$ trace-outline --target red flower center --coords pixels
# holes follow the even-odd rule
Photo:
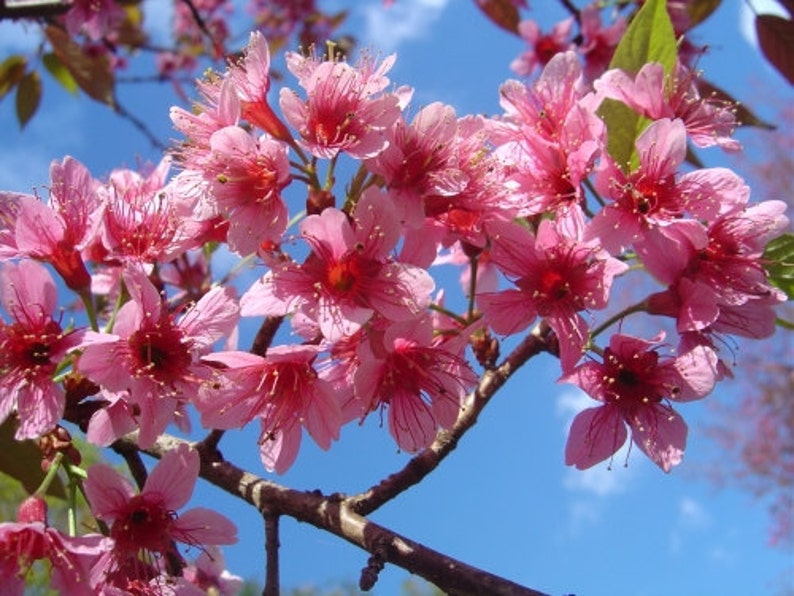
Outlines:
[[[114,523],[111,529],[111,536],[115,541],[118,547],[124,550],[136,552],[142,549],[147,551],[164,553],[170,550],[171,546],[170,537],[170,529],[173,521],[176,517],[175,513],[164,509],[160,503],[154,502],[141,495],[136,495],[128,502],[122,515]]]

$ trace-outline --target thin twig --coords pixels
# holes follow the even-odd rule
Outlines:
[[[136,445],[125,442],[120,440],[113,443],[111,447],[117,453],[123,457],[139,490],[142,490],[148,477],[148,472],[140,456],[140,452]]]

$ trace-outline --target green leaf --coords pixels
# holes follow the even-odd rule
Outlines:
[[[769,276],[769,281],[786,293],[789,299],[794,299],[794,234],[787,233],[770,241],[765,248],[763,255],[764,264]]]
[[[42,454],[36,443],[31,440],[18,441],[14,437],[15,429],[11,417],[0,426],[0,471],[10,477],[15,479],[21,483],[28,493],[33,493],[40,485],[45,475],[41,468]],[[60,478],[56,476],[51,483],[47,494],[61,498],[65,498],[65,490]]]
[[[45,67],[52,77],[65,89],[72,94],[76,94],[79,89],[77,83],[72,75],[60,59],[55,53],[47,53],[42,56],[42,61]]]
[[[20,55],[11,55],[0,64],[0,100],[12,89],[16,86],[25,74],[27,67],[27,61],[25,57]]]
[[[30,71],[24,75],[17,86],[16,101],[16,110],[17,118],[21,127],[24,127],[30,120],[37,110],[41,102],[42,90],[42,84],[40,74],[36,71]]]
[[[495,24],[506,31],[519,36],[518,24],[519,26],[520,17],[518,9],[511,0],[481,0],[475,3],[487,17]]]
[[[673,28],[664,0],[648,0],[633,17],[612,58],[609,68],[620,68],[634,77],[645,64],[654,62],[661,63],[667,75],[673,71],[677,58],[677,46]],[[598,110],[599,115],[604,119],[608,134],[608,152],[620,167],[630,170],[637,165],[635,141],[650,122],[624,104],[613,100],[606,100]]]
[[[105,55],[92,56],[85,53],[80,46],[71,39],[67,33],[53,26],[48,26],[45,31],[46,35],[52,46],[54,52],[74,79],[76,83],[88,96],[97,101],[111,106],[115,106],[114,93],[114,75],[109,61]]]

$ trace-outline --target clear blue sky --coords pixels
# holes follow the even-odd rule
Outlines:
[[[768,517],[764,505],[743,492],[713,489],[702,477],[702,467],[714,459],[714,445],[697,430],[707,413],[705,404],[693,403],[681,409],[691,428],[685,463],[666,476],[635,450],[625,468],[619,455],[612,470],[603,465],[582,473],[563,466],[565,427],[575,412],[589,404],[574,389],[556,384],[556,362],[543,356],[513,378],[450,457],[428,479],[373,515],[374,520],[438,550],[528,586],[554,594],[657,596],[713,594],[729,595],[768,594],[785,585],[794,591],[794,555],[766,547]],[[383,11],[380,0],[356,1],[348,26],[366,46],[399,53],[391,81],[415,86],[414,107],[438,100],[454,105],[459,113],[498,113],[498,85],[511,76],[508,65],[524,46],[483,19],[470,0],[398,0],[390,11]],[[68,97],[46,78],[43,109],[20,135],[9,98],[0,103],[0,189],[24,191],[47,182],[49,160],[71,153],[100,177],[114,167],[159,158],[137,131],[85,98]],[[353,493],[367,488],[407,462],[375,415],[364,427],[348,426],[330,452],[322,452],[306,439],[296,464],[286,476],[273,479],[299,489]],[[769,109],[748,93],[761,81],[773,93],[793,99],[792,89],[760,59],[740,31],[740,0],[726,0],[701,35],[713,48],[700,64],[708,77],[765,115]],[[356,580],[368,554],[308,525],[282,520],[282,580],[285,588]],[[262,526],[257,514],[211,487],[197,492],[197,503],[207,503],[236,520],[241,532],[241,544],[226,550],[231,572],[263,581]],[[177,101],[168,87],[128,87],[119,94],[129,109],[146,118],[162,139],[176,138],[168,119],[168,107]],[[255,446],[256,428],[223,439],[222,447],[228,458],[265,477]],[[396,594],[407,573],[387,565],[373,593]],[[562,13],[556,10],[549,15],[543,9],[557,2],[535,2],[537,19],[549,27]],[[5,24],[0,29],[0,51],[23,41]],[[715,399],[736,399],[736,389],[721,386]],[[722,157],[715,150],[702,154],[709,165],[716,165]]]

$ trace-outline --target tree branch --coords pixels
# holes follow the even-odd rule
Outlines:
[[[279,515],[266,510],[263,514],[265,527],[266,574],[266,581],[262,596],[279,596],[280,592],[279,561],[279,549],[280,545],[279,532]]]
[[[543,593],[481,570],[438,552],[370,521],[352,510],[344,500],[335,495],[325,496],[318,491],[308,492],[294,490],[264,479],[242,469],[229,462],[202,458],[200,476],[212,484],[254,506],[262,513],[286,515],[336,535],[372,554],[379,553],[385,560],[424,578],[451,595],[536,596],[544,596]],[[185,441],[163,433],[154,445],[143,451],[158,458]],[[134,443],[137,433],[132,433],[120,441]]]

